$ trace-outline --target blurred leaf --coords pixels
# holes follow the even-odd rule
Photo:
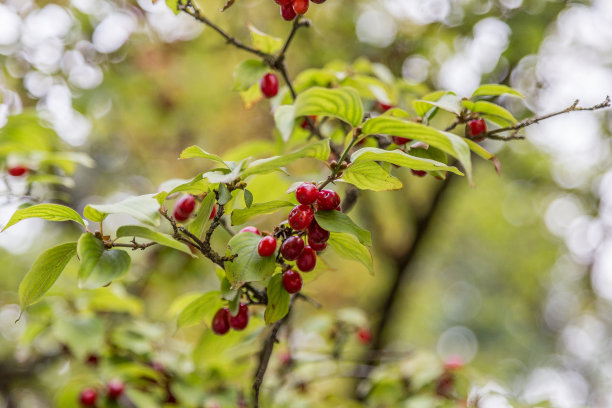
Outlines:
[[[32,183],[49,184],[61,185],[68,188],[73,188],[75,185],[74,181],[69,177],[60,176],[53,174],[37,173],[31,174],[33,173],[27,175],[27,183],[32,184]]]
[[[455,95],[454,93],[447,91],[436,91],[425,95],[419,100],[413,102],[413,108],[419,117],[426,117],[428,112],[432,109],[432,107],[436,108],[438,107],[426,102],[433,102],[437,101],[447,94],[451,95]]]
[[[152,394],[148,392],[141,391],[130,387],[126,391],[127,396],[130,402],[134,404],[135,408],[160,408],[161,401]],[[168,1],[174,1],[172,0],[165,0]]]
[[[502,126],[509,124],[514,124],[518,122],[511,113],[504,108],[496,104],[486,101],[481,101],[473,102],[465,99],[462,103],[464,107],[473,112],[479,113]],[[501,119],[500,123],[497,119]]]
[[[240,96],[243,102],[243,107],[247,110],[251,109],[256,103],[263,99],[263,95],[261,91],[259,83],[255,81],[249,88],[244,91],[240,91]]]
[[[523,98],[524,96],[519,92],[505,85],[495,84],[486,84],[478,87],[474,92],[471,97],[472,99],[476,97],[483,96],[497,96],[505,94],[509,94]]]
[[[187,245],[175,239],[170,235],[151,230],[148,228],[141,226],[128,225],[128,226],[120,226],[116,233],[117,238],[124,237],[137,237],[147,239],[155,242],[161,245],[169,247],[180,251],[190,255],[190,256],[195,257]]]
[[[498,158],[494,155],[489,152],[477,143],[469,139],[465,139],[471,150],[476,154],[482,158],[486,160],[491,160],[495,167],[497,173],[500,174],[501,164]]]
[[[263,174],[279,170],[280,168],[289,164],[300,158],[313,158],[324,161],[328,159],[330,153],[329,140],[323,140],[307,145],[296,151],[280,156],[276,156],[269,158],[252,161],[243,172],[241,177],[245,178],[252,175],[259,174]]]
[[[84,208],[84,216],[88,219],[95,222],[100,222],[104,220],[106,218],[107,214],[101,212],[95,209],[88,205]]]
[[[247,24],[247,28],[249,29],[252,43],[254,48],[268,54],[274,54],[281,50],[283,46],[283,41],[281,38],[275,37],[260,31],[251,24]]]
[[[279,209],[284,207],[293,206],[292,202],[276,200],[264,203],[258,203],[254,204],[247,208],[243,209],[237,209],[233,211],[231,215],[232,225],[239,225],[244,223],[251,218],[259,215],[268,214],[275,212]]]
[[[43,151],[35,153],[34,157],[40,165],[50,165],[58,167],[68,174],[73,174],[76,169],[76,165],[79,164],[86,167],[94,167],[96,162],[88,155],[84,153],[74,152],[51,152]]]
[[[290,138],[293,132],[295,121],[295,109],[293,105],[281,105],[275,110],[274,115],[274,120],[277,127],[281,135],[281,139],[285,142],[289,141]]]
[[[88,307],[94,311],[104,312],[127,313],[137,316],[142,315],[143,305],[138,297],[127,294],[121,285],[113,285],[113,288],[100,288],[91,290],[87,292],[88,300]],[[119,290],[116,288],[122,288]]]
[[[205,151],[198,146],[193,145],[187,148],[182,151],[178,159],[199,158],[203,158],[215,161],[229,168],[225,161],[219,156]]]
[[[3,231],[21,221],[30,218],[40,218],[51,221],[74,221],[84,226],[85,226],[85,222],[81,216],[74,210],[68,207],[56,204],[40,204],[17,210],[12,216],[9,221],[2,230]]]
[[[363,161],[365,162],[354,163],[347,168],[343,173],[341,180],[348,183],[352,184],[358,188],[363,190],[367,189],[375,191],[381,191],[402,189],[403,185],[400,180],[392,176],[379,165],[372,161]]]
[[[242,62],[237,66],[234,75],[234,90],[239,91],[247,91],[252,86],[260,81],[260,80],[269,70],[268,66],[260,60],[249,59]]]
[[[276,267],[275,256],[261,257],[258,253],[258,244],[262,237],[249,232],[244,233],[240,233],[231,238],[228,244],[227,256],[238,255],[230,262],[225,262],[226,275],[228,280],[234,288],[238,287],[247,282],[264,280],[271,276]]]
[[[358,93],[355,89],[347,87],[332,89],[317,87],[309,89],[298,95],[294,105],[295,109],[295,117],[314,115],[321,116],[331,116],[342,120],[350,124],[354,127],[358,126],[363,120],[364,109]]]
[[[139,221],[154,226],[159,226],[159,215],[158,211],[160,207],[159,203],[152,194],[130,197],[117,203],[109,204],[87,205],[85,209],[85,215],[93,221],[101,221],[99,218],[100,214],[108,215],[109,214],[127,214],[133,217]],[[93,209],[98,213],[90,211]]]
[[[45,294],[58,278],[70,260],[76,254],[77,242],[71,242],[56,246],[45,251],[38,257],[19,285],[19,293],[20,305],[22,312],[26,307],[39,300]]]
[[[436,170],[449,171],[459,175],[463,175],[463,173],[453,166],[448,166],[445,164],[429,159],[412,156],[398,149],[390,151],[372,147],[357,150],[351,157],[353,163],[347,170],[356,164],[361,162],[378,161],[386,162],[416,170],[434,171]]]
[[[177,319],[177,328],[180,328],[200,324],[206,317],[208,322],[217,311],[217,310],[223,306],[223,302],[219,291],[211,291],[199,297],[187,305],[180,313]]]
[[[125,251],[116,249],[105,250],[104,243],[92,234],[84,232],[78,240],[77,251],[81,264],[79,271],[79,281],[81,286],[89,289],[103,286],[109,283],[113,280],[125,274],[129,269],[131,258]]]
[[[286,316],[289,310],[290,302],[290,295],[284,288],[282,281],[282,274],[276,274],[271,278],[267,288],[268,299],[268,303],[265,310],[264,316],[266,324],[271,324],[281,319]]]
[[[220,169],[207,172],[202,174],[202,177],[208,179],[209,182],[213,184],[218,183],[229,183],[235,180],[239,175],[242,168],[242,162],[233,165],[230,171],[224,169]]]
[[[315,213],[315,218],[322,228],[331,232],[348,233],[353,235],[363,244],[369,246],[371,245],[371,233],[368,231],[358,226],[352,221],[350,217],[340,211],[332,210],[324,211],[320,210]]]
[[[413,106],[415,110],[420,116],[424,116],[432,107],[437,107],[446,111],[459,115],[461,111],[462,107],[461,103],[461,99],[455,95],[451,94],[444,94],[439,100],[435,101],[417,100],[413,101]]]
[[[353,235],[342,233],[332,232],[328,241],[328,245],[340,256],[346,259],[358,261],[366,267],[371,274],[374,274],[374,270],[372,257],[368,248],[360,243]]]
[[[237,0],[227,0],[224,5],[221,9],[220,11],[225,11],[231,7],[235,2]]]
[[[104,327],[102,321],[97,317],[76,317],[64,316],[63,318],[56,321],[53,327],[53,333],[60,341],[68,346],[71,351],[79,360],[84,360],[89,354],[99,354],[104,346]]]
[[[214,193],[208,192],[204,198],[198,210],[196,218],[190,223],[188,227],[188,231],[200,239],[204,231],[205,227],[209,220],[216,198]]]

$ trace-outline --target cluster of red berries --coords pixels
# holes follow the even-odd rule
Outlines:
[[[280,6],[280,11],[281,15],[284,20],[289,21],[293,20],[298,15],[304,15],[308,11],[309,5],[309,0],[273,0]],[[314,3],[321,4],[327,0],[310,0]]]
[[[477,118],[479,119],[472,120],[468,122],[469,132],[466,132],[468,137],[472,139],[477,142],[480,142],[484,140],[484,136],[482,137],[478,137],[487,132],[487,128],[486,123],[483,118]]]
[[[9,167],[7,171],[9,175],[17,177],[22,176],[27,173],[29,169],[26,167],[22,165],[16,165],[18,166]]]
[[[95,407],[98,397],[98,391],[94,388],[86,388],[81,391],[79,397],[79,401],[82,406],[87,407]],[[107,385],[107,393],[109,398],[113,400],[117,400],[124,392],[124,386],[123,382],[117,379],[112,379]]]
[[[178,199],[175,204],[174,209],[173,215],[176,220],[180,222],[184,222],[190,217],[194,210],[196,205],[196,201],[193,195],[189,194],[185,194]],[[211,213],[208,219],[213,219],[216,214],[217,209],[217,205],[215,204]]]
[[[212,322],[211,327],[214,333],[218,335],[225,335],[231,328],[239,331],[245,329],[248,324],[249,318],[249,314],[248,305],[240,303],[237,315],[232,315],[231,311],[226,307],[219,309],[214,316]]]

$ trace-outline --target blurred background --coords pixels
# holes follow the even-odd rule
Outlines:
[[[612,407],[612,199],[611,115],[605,112],[575,112],[527,128],[525,141],[485,142],[484,146],[499,157],[503,166],[499,177],[488,162],[475,161],[475,189],[462,179],[451,177],[409,264],[402,261],[418,235],[417,220],[429,211],[442,182],[400,172],[405,190],[362,195],[351,215],[374,232],[376,276],[371,276],[364,268],[330,255],[324,258],[330,268],[306,284],[306,292],[323,305],[321,311],[302,304],[296,312],[291,347],[318,344],[320,339],[308,332],[332,313],[357,307],[366,324],[376,328],[384,309],[388,320],[381,343],[396,351],[423,350],[443,360],[459,355],[471,370],[472,387],[498,392],[481,401],[482,406],[506,407],[511,399],[527,405],[546,400],[559,407]],[[218,35],[184,14],[174,15],[163,2],[92,0],[51,1],[3,0],[0,4],[0,127],[22,112],[35,112],[58,136],[57,143],[65,149],[89,154],[97,165],[77,170],[73,187],[41,191],[45,199],[59,199],[81,212],[87,203],[114,202],[128,195],[152,193],[167,179],[192,177],[207,165],[197,161],[176,161],[181,149],[194,144],[229,158],[239,155],[238,147],[246,141],[259,143],[264,156],[281,147],[267,101],[247,111],[233,88],[233,67],[249,56],[225,44]],[[561,110],[580,98],[581,107],[601,103],[612,90],[612,3],[608,0],[581,1],[537,0],[329,0],[323,5],[312,5],[307,15],[313,27],[299,32],[286,60],[292,76],[307,68],[319,68],[337,59],[351,62],[362,56],[388,66],[395,76],[431,89],[446,89],[468,97],[480,83],[504,83],[521,91],[527,98],[501,101],[520,118]],[[90,292],[77,289],[74,266],[60,278],[47,298],[32,308],[18,323],[18,284],[37,254],[54,243],[75,238],[76,228],[30,219],[0,234],[0,374],[1,405],[23,407],[60,405],[56,390],[72,381],[64,366],[42,371],[10,372],[34,355],[51,353],[67,341],[66,331],[49,322],[107,313],[129,314],[116,320],[117,328],[134,317],[147,324],[148,352],[170,365],[183,365],[182,359],[164,355],[197,347],[201,327],[173,333],[172,320],[183,295],[219,286],[212,265],[167,251],[134,254],[132,269],[122,284]],[[248,39],[247,22],[268,33],[284,38],[290,29],[272,0],[242,0],[221,14],[221,1],[197,0],[197,4],[213,20],[239,38]],[[301,179],[317,179],[324,167],[306,163],[291,167],[295,177],[268,175],[251,186],[256,202],[280,198],[291,183]],[[23,200],[0,197],[0,225],[4,225]],[[256,218],[259,229],[272,228],[286,213]],[[383,306],[400,271],[399,292],[387,311]],[[107,220],[109,232],[126,220],[115,215]],[[95,342],[80,351],[83,357],[97,350]],[[22,188],[19,180],[10,180],[13,192]],[[220,231],[217,244],[222,247],[228,238]],[[256,341],[243,350],[256,351]],[[339,381],[348,394],[351,384]]]

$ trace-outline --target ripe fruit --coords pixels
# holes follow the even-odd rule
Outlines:
[[[240,304],[238,312],[236,316],[232,316],[230,312],[229,323],[230,327],[236,330],[243,330],[247,326],[249,319],[249,313],[248,308],[246,304]]]
[[[289,224],[293,229],[298,231],[305,230],[309,227],[312,222],[314,218],[314,212],[312,208],[308,205],[302,205],[297,206],[293,208],[289,215],[288,220]]]
[[[401,137],[395,136],[391,136],[392,141],[397,145],[403,145],[412,141],[412,139]]]
[[[278,79],[276,75],[272,73],[267,73],[261,78],[260,83],[260,88],[262,93],[266,98],[270,98],[276,96],[278,92],[279,84]]]
[[[308,229],[308,239],[310,243],[311,239],[313,242],[322,243],[326,242],[329,238],[330,232],[324,229],[318,224],[315,219],[311,224]]]
[[[8,172],[11,176],[15,176],[16,177],[24,175],[28,170],[28,168],[24,166],[20,165],[16,165],[18,166],[15,166],[8,168]]]
[[[224,308],[219,309],[213,318],[211,326],[214,333],[218,335],[223,335],[227,333],[230,328],[229,319],[231,315],[228,308],[224,306]]]
[[[266,236],[261,239],[258,245],[258,254],[263,257],[267,257],[273,255],[276,249],[277,243],[276,239],[272,236]]]
[[[291,3],[288,3],[280,8],[282,18],[287,21],[289,21],[293,20],[296,16],[296,14],[293,8]]]
[[[174,208],[174,218],[179,221],[184,221],[188,219],[195,208],[196,202],[195,198],[191,194],[187,194],[180,197],[176,202]]]
[[[300,291],[302,287],[302,279],[300,275],[297,271],[292,270],[288,270],[283,273],[282,280],[283,286],[288,293],[292,294],[296,293]]]
[[[238,232],[240,233],[247,232],[251,232],[257,235],[260,235],[260,233],[258,229],[256,227],[252,226],[248,226],[243,228]]]
[[[484,119],[480,118],[478,119],[469,121],[468,124],[470,129],[470,133],[472,137],[478,136],[485,132],[486,132],[487,128]]]
[[[311,237],[309,235],[308,240],[308,244],[311,248],[317,252],[323,251],[326,247],[327,246],[327,242],[320,242],[312,241]]]
[[[293,0],[274,0],[275,2],[281,6],[284,6],[291,5],[292,1]]]
[[[420,170],[415,170],[411,169],[412,174],[418,177],[424,177],[427,173],[426,171]]]
[[[209,217],[209,220],[212,220],[215,216],[217,212],[217,209],[218,207],[216,203],[213,207],[212,211]]]
[[[120,397],[123,393],[124,391],[124,385],[122,381],[118,379],[113,379],[111,380],[110,380],[107,386],[108,392],[108,396],[112,399],[116,399]]]
[[[305,246],[305,248],[297,259],[296,262],[297,267],[303,272],[311,271],[315,268],[316,262],[316,253],[314,249],[309,246]]]
[[[368,344],[372,339],[372,335],[371,331],[367,328],[361,327],[363,328],[358,328],[356,333],[357,337],[358,340],[363,344]]]
[[[381,112],[385,112],[392,108],[392,105],[378,101],[377,103],[377,107]]]
[[[319,4],[325,3],[324,2],[327,0],[310,0],[314,3]]]
[[[297,188],[296,193],[296,197],[297,201],[301,204],[307,205],[311,204],[315,202],[317,198],[319,193],[317,188],[314,184],[310,183],[303,183]]]
[[[282,243],[281,248],[281,254],[283,258],[289,261],[293,261],[293,260],[297,259],[302,252],[305,246],[303,239],[297,236],[291,236]]]
[[[339,195],[335,191],[329,190],[324,189],[324,190],[319,191],[318,196],[316,201],[319,209],[324,210],[333,210],[337,208],[341,201]]]
[[[309,6],[309,0],[293,0],[293,10],[294,10],[296,14],[304,15],[307,11]]]
[[[97,398],[97,392],[95,389],[91,388],[85,388],[80,394],[79,399],[80,403],[84,406],[89,407],[95,406]]]

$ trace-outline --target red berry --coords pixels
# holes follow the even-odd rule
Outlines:
[[[252,226],[248,226],[243,228],[238,232],[241,233],[246,232],[250,232],[256,234],[256,235],[260,235],[260,233],[258,229],[256,227]]]
[[[113,379],[111,380],[110,380],[107,386],[108,390],[108,394],[111,399],[116,399],[120,397],[123,393],[124,391],[124,385],[122,381],[117,379]]]
[[[87,357],[86,362],[87,364],[91,364],[92,365],[97,366],[99,362],[99,357],[95,354],[91,354]]]
[[[284,20],[289,21],[293,20],[296,16],[296,14],[292,6],[291,2],[289,2],[289,3],[285,5],[281,5],[280,12],[281,10],[281,15]]]
[[[302,205],[295,206],[290,213],[288,219],[289,224],[293,229],[298,231],[305,230],[309,227],[312,222],[314,218],[314,212],[312,208],[308,205]]]
[[[85,388],[80,394],[79,398],[80,402],[83,406],[90,407],[95,406],[97,398],[97,392],[95,389],[91,388]]]
[[[308,240],[308,246],[309,246],[314,250],[317,252],[319,252],[323,251],[326,247],[327,246],[327,242],[320,242],[312,241],[311,237],[309,235]]]
[[[364,344],[368,344],[372,339],[372,335],[371,331],[367,328],[358,328],[356,334],[359,341]]]
[[[216,203],[213,207],[212,211],[209,217],[209,220],[212,220],[215,216],[217,212],[217,209],[218,207]]]
[[[24,166],[20,165],[12,167],[11,166],[8,170],[8,172],[11,176],[15,176],[16,177],[24,175],[28,170],[28,168]]]
[[[481,118],[478,119],[469,121],[468,124],[470,129],[470,133],[472,137],[481,135],[482,133],[486,132],[487,128],[485,121]]]
[[[335,210],[338,211],[342,212],[342,207],[339,205],[338,205]]]
[[[247,305],[240,303],[238,312],[236,316],[230,315],[229,320],[229,324],[233,329],[238,330],[243,330],[247,326],[249,319],[249,313]]]
[[[330,236],[330,232],[324,229],[318,224],[316,220],[313,220],[308,230],[308,237],[309,243],[311,240],[318,243],[323,243],[327,241]]]
[[[293,261],[293,260],[297,259],[302,252],[305,246],[303,239],[297,236],[291,236],[285,240],[281,246],[281,254],[283,258],[289,261]]]
[[[381,112],[385,112],[392,108],[393,106],[390,104],[385,103],[378,101],[377,102],[377,107]]]
[[[229,319],[231,315],[228,308],[224,306],[224,308],[219,309],[213,318],[211,326],[214,333],[218,335],[223,335],[227,333],[230,328]]]
[[[315,202],[318,196],[319,191],[315,185],[311,183],[303,183],[297,188],[296,193],[296,197],[297,201],[301,204],[307,205],[311,204]]]
[[[188,219],[190,215],[191,214],[185,214],[178,209],[180,208],[175,208],[173,214],[173,216],[177,221],[182,222]]]
[[[310,0],[314,3],[319,4],[325,3],[324,2],[327,0]]]
[[[420,170],[415,170],[411,169],[412,174],[418,177],[424,177],[427,173],[426,171]]]
[[[270,98],[276,96],[279,88],[279,84],[278,79],[276,75],[272,73],[267,73],[261,78],[260,83],[260,88],[262,93],[266,98]]]
[[[316,253],[314,249],[309,246],[305,246],[305,248],[297,259],[296,264],[300,271],[305,272],[311,271],[315,268],[316,262]]]
[[[296,293],[300,291],[303,283],[300,274],[296,271],[292,270],[288,270],[282,274],[282,280],[283,286],[288,293],[292,294]]]
[[[316,201],[319,209],[324,210],[334,210],[339,206],[341,201],[339,195],[335,191],[329,190],[321,190],[318,194],[317,200]]]
[[[303,15],[307,12],[309,5],[309,0],[293,0],[293,10],[294,10],[296,14]]]
[[[277,4],[281,6],[285,6],[289,5],[290,6],[292,2],[292,0],[274,0]]]
[[[176,201],[175,206],[175,212],[181,213],[185,219],[189,217],[195,208],[196,202],[195,198],[191,194],[187,194],[182,196]]]
[[[277,243],[276,239],[272,236],[266,236],[261,239],[258,245],[258,254],[263,257],[267,257],[273,255],[276,249]]]
[[[393,143],[395,143],[397,145],[404,145],[412,141],[412,139],[401,137],[395,136],[391,136]]]

